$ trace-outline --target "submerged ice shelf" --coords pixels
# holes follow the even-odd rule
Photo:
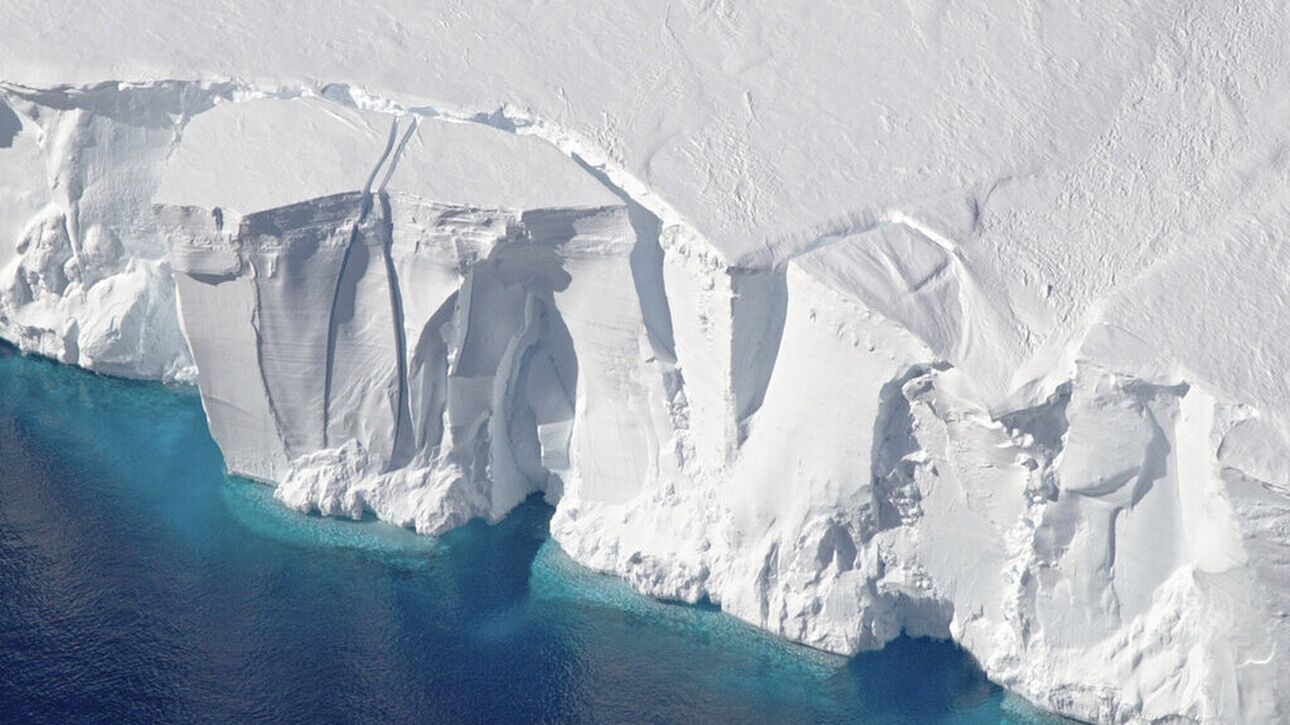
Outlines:
[[[1103,19],[1141,47],[1119,66],[1089,54],[1025,71],[996,69],[1006,91],[934,84],[910,69],[916,92],[874,82],[882,123],[845,134],[868,176],[821,159],[764,169],[770,132],[818,140],[832,115],[765,104],[762,86],[739,97],[747,126],[688,131],[661,121],[648,138],[586,124],[581,106],[430,104],[416,93],[325,82],[168,81],[59,87],[4,84],[0,109],[0,234],[16,243],[0,251],[0,334],[28,350],[113,375],[195,381],[229,470],[271,483],[288,506],[354,518],[369,513],[424,533],[442,533],[478,516],[496,522],[535,491],[556,506],[551,534],[574,559],[659,598],[717,602],[724,611],[775,634],[840,654],[880,647],[902,632],[953,638],[975,656],[993,679],[1051,710],[1091,720],[1269,721],[1285,716],[1290,499],[1286,295],[1287,172],[1275,107],[1251,101],[1234,69],[1251,69],[1266,86],[1290,87],[1270,64],[1212,55],[1225,19],[1204,17],[1182,47],[1163,44],[1174,18]],[[1021,90],[1049,93],[1056,111],[1004,102]],[[972,125],[984,113],[1045,134]],[[1078,111],[1057,91],[1081,73]],[[840,194],[870,192],[868,206],[849,207]],[[716,74],[697,83],[718,96],[727,90]],[[946,130],[947,109],[960,109],[963,130]],[[935,53],[962,52],[953,35]],[[1209,78],[1233,78],[1219,95]]]

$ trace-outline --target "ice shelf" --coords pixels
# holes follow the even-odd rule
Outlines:
[[[1132,8],[1104,1],[989,9],[956,2],[828,9],[818,4],[642,3],[626,8],[479,5],[450,14],[387,1],[368,14],[325,0],[305,18],[285,13],[226,23],[227,3],[183,9],[135,0],[107,9],[15,0],[26,22],[0,34],[0,335],[27,350],[108,374],[196,383],[230,471],[273,484],[286,505],[336,516],[374,515],[434,535],[478,517],[496,521],[534,491],[556,506],[551,534],[577,560],[660,598],[717,602],[725,612],[795,641],[844,654],[882,646],[903,631],[955,639],[1000,683],[1051,710],[1093,721],[1275,722],[1290,717],[1290,443],[1290,244],[1287,20],[1281,7]]]

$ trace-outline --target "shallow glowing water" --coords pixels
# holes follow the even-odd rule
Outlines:
[[[638,596],[617,580],[585,571],[570,562],[547,537],[548,507],[531,501],[496,527],[472,524],[436,541],[377,522],[344,522],[302,515],[281,507],[265,486],[227,477],[194,392],[98,377],[0,348],[0,719],[7,722],[138,721],[713,722],[1052,722],[989,683],[966,655],[946,643],[907,639],[848,661],[779,641],[710,609],[663,604]]]

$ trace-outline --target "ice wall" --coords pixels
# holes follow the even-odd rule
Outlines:
[[[0,147],[0,186],[5,194],[0,226],[6,240],[0,259],[6,265],[0,279],[0,334],[27,350],[102,372],[126,376],[191,381],[195,373],[174,314],[174,287],[152,215],[138,213],[150,204],[158,183],[162,164],[182,122],[226,93],[228,88],[195,84],[161,83],[124,91],[117,83],[77,90],[43,91],[11,88],[0,102],[21,130]]]
[[[1062,321],[1041,293],[1004,287],[972,242],[982,219],[974,203],[952,199],[857,215],[757,255],[734,254],[551,127],[393,103],[338,85],[292,90],[176,83],[4,94],[19,129],[0,149],[0,229],[18,241],[4,261],[0,332],[25,348],[108,373],[197,380],[213,433],[232,471],[276,484],[278,497],[295,508],[356,517],[368,514],[437,534],[477,516],[496,521],[532,491],[556,504],[552,535],[581,563],[620,574],[649,595],[695,602],[706,597],[734,616],[802,643],[846,654],[881,646],[902,631],[955,638],[979,659],[991,677],[1050,709],[1092,720],[1272,721],[1285,716],[1287,559],[1290,479],[1275,363],[1280,358],[1277,266],[1257,262],[1278,246],[1280,207],[1270,201],[1257,222],[1220,224],[1210,239],[1105,295],[1084,328]],[[1237,317],[1203,356],[1192,341],[1215,334],[1200,316],[1177,313],[1181,306],[1232,305]],[[1270,334],[1255,355],[1238,353],[1261,329]]]

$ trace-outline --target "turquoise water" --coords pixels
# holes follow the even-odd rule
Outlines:
[[[1035,723],[1051,721],[989,683],[966,655],[947,643],[902,638],[884,651],[847,660],[778,641],[711,609],[663,604],[641,597],[617,580],[578,568],[546,537],[550,508],[532,500],[496,527],[474,523],[436,541],[378,522],[344,522],[299,514],[280,507],[265,486],[227,477],[194,392],[98,377],[0,348],[0,720],[8,722],[192,721],[279,722],[846,722]]]

